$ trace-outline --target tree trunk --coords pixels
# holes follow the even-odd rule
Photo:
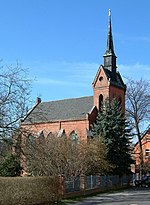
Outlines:
[[[139,152],[140,164],[140,179],[141,179],[143,167],[143,152],[142,148],[141,135],[139,128],[138,123],[136,123],[136,127],[137,135],[139,144],[139,148],[140,154]]]

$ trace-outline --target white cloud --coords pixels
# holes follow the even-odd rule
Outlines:
[[[64,62],[55,62],[44,65],[42,65],[42,71],[44,72],[37,73],[36,79],[38,80],[33,83],[40,85],[49,85],[79,87],[89,87],[89,85],[91,85],[93,80],[100,65],[96,63],[89,63],[83,62],[79,63],[73,62],[74,63],[62,61]],[[126,65],[122,64],[118,65],[118,69],[125,81],[126,81],[126,78],[138,79],[142,78],[147,80],[150,79],[150,65],[144,65],[137,62],[138,63],[136,63],[132,65]]]
[[[89,86],[89,83],[92,83],[92,79],[93,80],[98,68],[98,64],[94,63],[84,63],[86,62],[80,63],[63,62],[65,61],[61,62],[59,62],[51,64],[49,64],[49,68],[53,68],[53,71],[50,69],[48,71],[47,67],[42,69],[44,72],[38,76],[37,75],[37,79],[35,82],[36,84],[49,85],[55,85],[70,86],[85,87]]]
[[[70,86],[83,87],[87,87],[88,85],[84,83],[75,81],[76,82],[72,81],[58,80],[48,78],[44,77],[46,78],[38,78],[38,79],[35,83],[35,84],[48,85],[54,85],[58,86],[56,85],[61,86]]]
[[[137,80],[142,78],[148,80],[150,80],[150,65],[147,65],[141,64],[137,62],[136,64],[130,65],[124,65],[122,64],[118,65],[119,70],[121,74],[123,77],[123,78],[127,79],[125,78],[131,78]]]

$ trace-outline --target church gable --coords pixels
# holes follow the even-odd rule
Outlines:
[[[96,106],[96,107],[100,112],[103,103],[109,96],[109,79],[108,79],[106,74],[104,70],[104,68],[101,64],[100,68],[99,68],[94,80],[92,84],[94,93],[94,106]]]
[[[108,85],[108,81],[105,71],[104,73],[104,69],[102,65],[101,65],[98,70],[94,80],[92,84],[93,88],[94,89],[98,87],[103,87]]]

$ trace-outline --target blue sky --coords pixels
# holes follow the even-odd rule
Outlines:
[[[93,95],[92,86],[92,82],[100,64],[103,64],[103,56],[106,50],[108,19],[108,10],[110,7],[112,14],[112,26],[115,52],[117,56],[117,61],[118,69],[124,78],[131,78],[138,79],[142,78],[150,80],[150,10],[150,0],[144,0],[142,1],[132,0],[121,1],[119,0],[45,0],[0,0],[0,54],[0,58],[3,59],[2,64],[15,65],[17,61],[22,64],[22,68],[29,68],[29,78],[36,79],[33,83],[31,97],[34,101],[37,96],[42,97],[42,101],[47,101],[61,99]]]

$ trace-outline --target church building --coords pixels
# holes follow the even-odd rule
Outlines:
[[[64,134],[69,137],[73,140],[86,140],[91,136],[91,132],[92,124],[95,122],[97,115],[101,108],[102,102],[107,99],[111,102],[114,97],[119,100],[122,106],[122,110],[125,111],[125,96],[126,86],[124,83],[120,74],[117,70],[116,61],[116,56],[114,51],[112,30],[111,21],[111,14],[109,9],[108,22],[108,29],[107,44],[106,51],[104,55],[104,65],[100,65],[98,70],[92,83],[93,91],[93,96],[88,96],[77,98],[67,99],[55,101],[43,102],[38,97],[36,104],[32,109],[22,121],[21,126],[31,131],[35,136],[40,137],[47,137],[53,134],[57,134],[57,136],[61,136]]]

